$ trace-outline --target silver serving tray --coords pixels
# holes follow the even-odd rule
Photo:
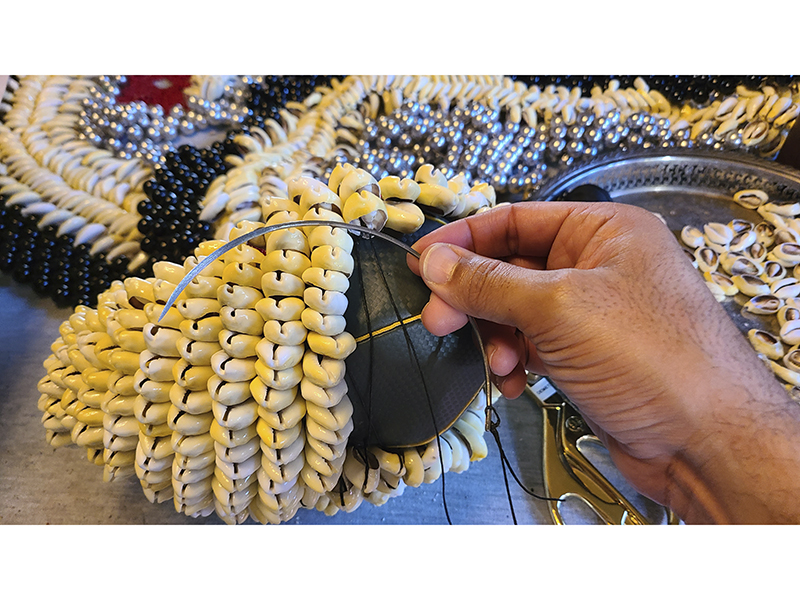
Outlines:
[[[617,153],[573,166],[555,179],[544,184],[529,199],[551,201],[563,199],[564,195],[579,185],[592,184],[605,189],[615,201],[638,206],[661,215],[677,238],[685,225],[700,226],[713,221],[726,223],[735,218],[746,219],[756,223],[762,220],[757,213],[732,202],[733,193],[742,189],[762,189],[776,202],[800,202],[800,171],[769,161],[743,154],[693,150],[677,152],[673,149],[633,153]],[[748,298],[740,293],[724,301],[723,306],[742,332],[756,327],[778,334],[777,321],[773,316],[761,317],[742,310]]]

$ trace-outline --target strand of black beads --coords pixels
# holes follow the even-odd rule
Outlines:
[[[148,199],[139,204],[138,210],[142,217],[137,227],[142,234],[141,249],[151,257],[134,275],[148,277],[154,262],[163,260],[180,263],[190,254],[197,243],[210,238],[213,224],[199,221],[200,208],[199,203],[213,180],[227,171],[230,165],[223,160],[226,155],[239,153],[233,138],[238,131],[227,134],[226,140],[214,142],[208,149],[200,149],[184,144],[175,152],[167,153],[165,162],[155,168],[154,178],[144,183],[143,190]]]

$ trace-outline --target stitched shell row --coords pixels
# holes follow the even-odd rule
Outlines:
[[[215,260],[189,282],[163,318],[159,319],[169,297],[189,271],[224,242],[202,242],[184,264],[156,263],[153,278],[118,281],[98,297],[97,309],[81,307],[62,325],[51,356],[44,363],[48,374],[38,383],[47,441],[54,446],[73,444],[86,448],[89,460],[103,466],[105,481],[135,475],[150,502],[172,501],[176,510],[194,518],[215,513],[227,523],[242,523],[251,518],[262,523],[279,523],[292,518],[300,508],[317,509],[329,515],[354,510],[365,500],[379,506],[406,488],[436,481],[445,471],[460,472],[487,455],[481,415],[486,399],[480,394],[449,430],[425,446],[395,451],[374,447],[359,450],[346,445],[354,424],[345,381],[345,359],[356,347],[343,319],[352,268],[353,238],[343,229],[320,226],[280,230],[240,245]],[[228,235],[231,241],[261,225],[308,219],[342,222],[346,213],[370,220],[359,195],[370,193],[381,204],[381,187],[365,172],[346,166],[326,185],[306,177],[293,180],[286,188],[295,199],[272,197],[262,199],[263,222],[242,222]]]

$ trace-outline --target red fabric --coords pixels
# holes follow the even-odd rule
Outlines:
[[[172,107],[179,104],[186,107],[183,95],[183,90],[190,85],[190,75],[160,75],[158,76],[126,76],[127,80],[120,88],[120,93],[117,97],[117,102],[121,104],[136,101],[142,101],[148,104],[160,104],[165,112],[169,111]]]

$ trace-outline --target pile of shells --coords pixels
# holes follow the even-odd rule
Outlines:
[[[743,149],[768,158],[776,155],[798,113],[796,85],[751,90],[741,85],[705,104],[673,103],[641,78],[609,81],[584,93],[580,87],[530,85],[502,76],[368,76],[326,80],[300,102],[299,95],[318,81],[307,77],[290,85],[262,77],[195,77],[189,91],[193,114],[243,121],[237,148],[226,147],[224,161],[232,168],[207,185],[197,187],[188,203],[168,195],[150,204],[161,206],[164,214],[141,214],[138,206],[147,200],[142,185],[155,176],[148,160],[164,166],[169,155],[165,143],[125,149],[131,141],[118,134],[122,114],[148,119],[148,128],[158,116],[138,105],[130,110],[112,104],[120,78],[43,77],[31,76],[10,80],[2,108],[9,107],[0,128],[0,158],[6,167],[0,186],[5,224],[23,236],[37,229],[52,243],[65,247],[101,275],[102,283],[127,274],[145,275],[170,243],[173,224],[187,239],[220,237],[253,212],[255,196],[266,183],[280,187],[290,178],[302,174],[325,178],[341,162],[355,163],[379,178],[388,174],[403,176],[427,160],[451,177],[461,173],[467,183],[482,178],[501,193],[529,194],[541,180],[574,160],[617,148],[705,145],[723,150]],[[93,303],[99,283],[81,279],[84,268],[66,284],[46,288],[63,303]],[[167,138],[192,124],[192,116],[167,115],[160,122]],[[26,243],[4,236],[2,251],[20,261]],[[28,265],[15,275],[22,281],[33,280]],[[101,144],[122,144],[123,148],[97,149],[98,137]],[[148,250],[140,248],[146,231]],[[251,105],[241,102],[249,91]],[[269,103],[286,100],[284,108]]]
[[[800,217],[800,203],[772,203],[767,194],[761,190],[750,189],[737,191],[732,198],[733,202],[753,210],[762,219],[755,222],[737,218],[726,224],[713,222],[705,224],[702,229],[687,225],[679,234],[696,268],[702,273],[707,286],[718,301],[725,302],[740,293],[747,299],[743,307],[743,315],[768,320],[769,326],[760,325],[749,330],[746,335],[752,346],[786,388],[792,398],[800,402]]]
[[[353,265],[354,239],[335,223],[352,222],[378,231],[385,226],[398,232],[414,232],[424,221],[418,203],[442,214],[465,214],[489,209],[495,204],[491,187],[479,184],[472,188],[446,178],[430,165],[422,165],[412,180],[389,177],[376,181],[369,173],[347,164],[336,167],[327,183],[301,175],[288,181],[285,193],[260,197],[258,221],[243,221],[228,232],[231,242],[265,224],[325,220],[332,225],[287,228],[254,239],[217,258],[190,281],[183,281],[187,273],[223,244],[223,240],[201,242],[183,263],[156,262],[153,277],[118,280],[99,296],[97,308],[80,307],[62,324],[38,386],[47,442],[56,447],[74,444],[86,449],[88,460],[104,468],[104,481],[136,476],[149,502],[173,502],[176,511],[195,517],[216,513],[225,523],[278,523],[291,519],[300,508],[314,508],[328,515],[356,509],[364,500],[379,506],[409,487],[436,482],[445,472],[460,472],[487,454],[482,413],[487,399],[481,392],[450,429],[425,445],[402,449],[347,446],[353,427],[353,407],[346,393],[345,360],[357,347],[344,318]],[[186,284],[174,305],[166,304],[180,283]]]

